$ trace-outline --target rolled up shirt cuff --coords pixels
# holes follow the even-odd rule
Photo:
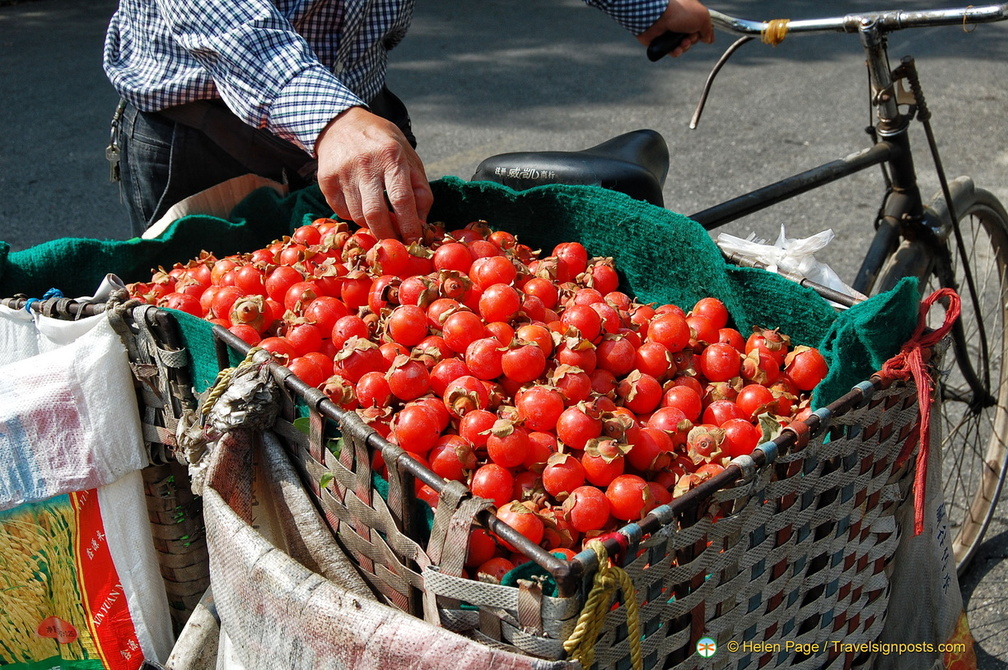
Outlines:
[[[291,79],[270,105],[267,128],[276,135],[294,143],[313,155],[316,140],[321,132],[335,116],[353,106],[366,106],[365,102],[352,92],[333,74],[320,66],[306,69]]]

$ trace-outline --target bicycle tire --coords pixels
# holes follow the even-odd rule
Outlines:
[[[987,340],[987,356],[982,354],[978,336],[979,323],[954,236],[949,234],[950,265],[936,262],[921,285],[922,295],[928,295],[939,287],[951,287],[960,293],[962,307],[961,322],[968,365],[984,382],[992,402],[982,407],[965,379],[962,357],[962,345],[951,345],[935,381],[941,430],[941,467],[946,516],[957,573],[961,578],[974,558],[994,514],[1008,469],[1008,344],[1005,336],[1008,325],[1008,212],[992,193],[974,188],[971,179],[961,178],[952,183],[953,203],[977,292],[977,299]],[[922,247],[908,253],[903,245],[885,265],[877,286],[883,289],[893,286],[907,271]],[[930,207],[937,221],[952,222],[944,197],[937,196]],[[929,326],[937,326],[945,315],[931,313]]]

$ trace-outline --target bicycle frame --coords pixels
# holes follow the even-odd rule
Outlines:
[[[889,190],[875,236],[853,286],[858,291],[870,293],[883,262],[895,251],[901,237],[945,240],[953,224],[940,221],[926,211],[917,184],[908,131],[914,113],[900,114],[900,105],[913,105],[916,101],[897,85],[905,75],[914,77],[912,61],[904,61],[902,75],[895,77],[888,60],[886,36],[889,32],[913,27],[970,24],[999,21],[1008,18],[1007,4],[926,11],[886,11],[833,18],[770,22],[746,21],[711,10],[711,18],[718,28],[748,37],[759,35],[766,41],[768,32],[786,27],[786,33],[819,32],[859,33],[867,57],[872,103],[876,110],[876,143],[869,148],[800,173],[695,213],[690,216],[709,230],[771,206],[876,165],[885,166]],[[931,268],[929,263],[912,269],[913,275],[923,279]]]

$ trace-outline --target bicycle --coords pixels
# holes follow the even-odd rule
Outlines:
[[[949,180],[942,165],[914,60],[908,56],[892,68],[888,54],[887,34],[903,29],[996,22],[1008,19],[1008,4],[920,11],[882,11],[819,19],[750,21],[710,11],[715,28],[741,36],[723,55],[709,76],[691,125],[696,125],[716,73],[739,47],[758,36],[767,44],[777,44],[788,35],[836,32],[858,35],[865,51],[874,119],[871,146],[689,215],[708,231],[874,166],[881,166],[884,190],[869,249],[851,286],[860,294],[871,295],[889,290],[903,277],[917,277],[923,296],[942,286],[955,289],[962,298],[962,315],[952,330],[951,355],[936,383],[942,429],[943,490],[957,571],[961,577],[971,563],[994,514],[1008,468],[1008,372],[1002,362],[1008,352],[1008,213],[994,195],[975,186],[970,176]],[[519,152],[488,157],[477,169],[472,179],[494,180],[519,190],[546,183],[593,184],[621,191],[663,207],[661,188],[668,170],[669,154],[663,138],[654,131],[637,131],[580,152]],[[941,190],[928,202],[921,197],[908,130],[916,118],[923,126]],[[673,49],[683,36],[666,33],[652,43],[647,54],[654,61]],[[833,301],[852,300],[822,287],[812,286]]]

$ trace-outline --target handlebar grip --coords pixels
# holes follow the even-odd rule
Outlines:
[[[655,62],[659,60],[678,47],[685,40],[690,36],[685,33],[681,33],[666,31],[654,39],[647,48],[647,56],[650,61]]]

